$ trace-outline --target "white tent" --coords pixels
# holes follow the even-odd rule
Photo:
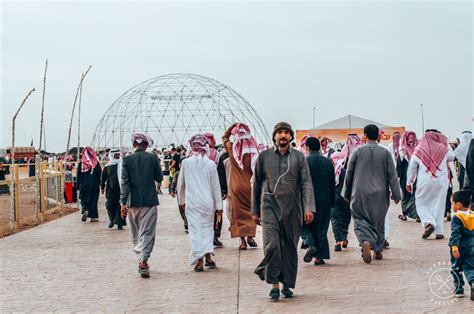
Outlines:
[[[347,115],[337,119],[315,127],[314,130],[337,129],[354,129],[363,128],[369,124],[373,124],[381,128],[390,128],[392,127],[375,121],[373,121],[356,116],[352,115]]]

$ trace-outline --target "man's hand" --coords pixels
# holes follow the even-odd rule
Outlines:
[[[346,197],[344,197],[344,200],[348,203],[350,203],[350,200]]]
[[[454,258],[457,259],[461,258],[460,257],[460,254],[458,249],[452,249],[452,253]]]
[[[175,192],[171,192],[170,194],[172,198],[175,198],[176,197],[176,193]]]
[[[101,194],[104,194],[104,190],[105,189],[101,188]]]
[[[412,191],[412,186],[411,185],[407,185],[406,188],[406,190],[410,193],[412,193],[413,189]]]
[[[315,213],[308,211],[304,213],[304,220],[306,224],[310,224],[314,219],[314,214]]]
[[[252,218],[255,224],[256,223],[257,225],[261,225],[261,219],[259,215],[252,215]]]
[[[397,204],[401,201],[399,200],[394,200],[394,203]]]
[[[227,198],[227,193],[222,193],[222,200],[226,200]]]
[[[125,204],[121,206],[121,215],[123,219],[126,219],[128,214],[128,208]]]

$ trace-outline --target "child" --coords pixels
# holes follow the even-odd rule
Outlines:
[[[467,191],[458,191],[453,194],[452,199],[452,206],[454,213],[451,224],[451,235],[449,243],[451,250],[452,275],[454,280],[455,288],[455,297],[464,297],[464,282],[462,272],[464,274],[471,288],[470,300],[474,301],[474,213],[469,210],[470,200],[470,193]]]

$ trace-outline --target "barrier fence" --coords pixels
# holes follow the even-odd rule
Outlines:
[[[45,161],[40,163],[15,164],[13,169],[12,165],[4,164],[3,169],[6,174],[5,180],[0,180],[0,235],[13,234],[16,229],[20,229],[25,226],[39,223],[45,220],[48,214],[55,212],[62,214],[63,204],[62,190],[61,186],[63,181],[62,168],[62,164],[57,162],[49,164]]]
[[[15,164],[13,167],[11,164],[3,164],[3,171],[6,175],[4,180],[0,180],[0,236],[4,236],[10,234],[27,226],[35,225],[47,220],[47,214],[57,213],[60,217],[64,210],[72,207],[64,207],[64,165],[60,162],[55,162],[49,165],[46,160],[40,163]],[[162,160],[162,166],[164,177],[162,184],[162,188],[167,188],[169,184],[169,171],[166,171],[172,160]],[[100,164],[103,169],[107,162],[100,161]],[[73,169],[74,175],[77,169]],[[75,208],[80,207],[76,203]],[[76,165],[75,161],[70,163]]]

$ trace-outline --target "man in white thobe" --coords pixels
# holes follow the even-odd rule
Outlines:
[[[453,167],[452,163],[455,157],[453,151],[448,148],[448,141],[446,137],[437,130],[427,130],[424,136],[415,150],[409,164],[407,172],[407,191],[411,192],[413,189],[413,185],[416,179],[416,185],[415,200],[417,213],[421,220],[424,230],[422,238],[427,239],[434,231],[436,234],[436,239],[443,239],[444,227],[443,225],[446,200],[449,183],[448,174],[448,162],[450,167]]]
[[[190,265],[195,265],[194,271],[201,272],[204,270],[204,256],[205,258],[205,266],[211,268],[215,268],[216,264],[211,257],[214,253],[214,247],[213,243],[214,235],[214,213],[217,209],[218,214],[222,216],[222,198],[218,174],[215,162],[210,160],[208,156],[209,152],[209,145],[205,137],[201,134],[197,134],[190,139],[191,153],[189,158],[183,160],[181,165],[180,176],[177,186],[178,198],[181,205],[185,205],[185,211],[188,224],[189,237],[191,244],[191,250],[189,258]]]

